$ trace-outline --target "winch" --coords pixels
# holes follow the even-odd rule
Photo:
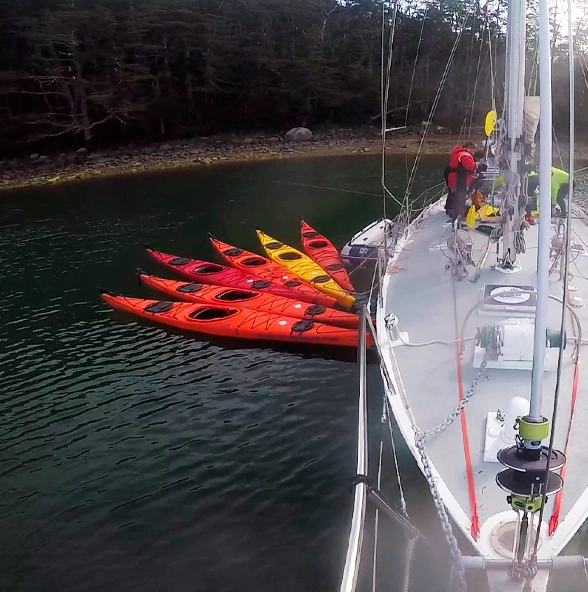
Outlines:
[[[510,318],[496,324],[488,325],[477,328],[473,361],[474,368],[479,368],[485,359],[488,368],[523,370],[531,370],[533,362],[534,328],[533,318]],[[556,331],[546,330],[546,348],[559,347],[563,338],[564,350],[566,346],[566,335]],[[550,370],[549,352],[545,351],[545,371]]]

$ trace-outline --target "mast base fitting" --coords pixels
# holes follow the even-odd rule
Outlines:
[[[543,498],[544,497],[540,496],[528,497],[514,494],[507,496],[507,503],[509,503],[514,511],[524,511],[533,513],[538,511],[541,507]]]
[[[524,440],[526,440],[539,443],[549,435],[549,420],[544,417],[539,422],[530,420],[528,416],[518,418],[519,436]]]

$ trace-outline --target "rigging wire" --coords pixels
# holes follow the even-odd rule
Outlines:
[[[492,110],[496,112],[496,100],[495,89],[496,85],[495,62],[493,58],[493,50],[491,33],[490,26],[488,26],[488,36],[489,58],[490,71],[491,85],[491,102]]]
[[[473,92],[471,108],[470,113],[470,121],[469,125],[468,138],[471,138],[471,134],[472,130],[476,96],[480,75],[480,71],[483,48],[483,44],[484,34],[488,25],[487,16],[484,20],[484,28],[482,34],[480,38],[480,50],[478,55],[478,59],[476,73],[476,77],[474,81],[474,85]]]
[[[488,22],[486,17],[484,20],[484,27],[480,39],[480,44],[476,68],[476,75],[474,81],[474,85],[471,103],[466,103],[464,117],[460,128],[460,132],[458,137],[460,140],[468,126],[467,121],[469,116],[470,123],[469,124],[468,138],[470,138],[473,124],[473,116],[475,105],[475,97],[480,77],[480,72],[481,62],[484,46],[484,38]],[[470,54],[468,76],[468,85],[465,97],[470,97],[471,62],[471,58],[474,50],[474,35],[472,29],[472,41],[470,50]]]
[[[381,73],[381,173],[381,182],[383,205],[383,216],[387,219],[386,210],[386,201],[387,197],[392,198],[402,209],[402,203],[391,193],[386,184],[385,154],[387,121],[388,103],[390,86],[392,59],[393,52],[392,52],[396,26],[396,21],[398,9],[398,0],[394,0],[393,13],[389,36],[388,51],[385,74],[384,72],[385,52],[386,8],[386,3],[382,1],[381,43],[381,62],[382,66]],[[383,248],[386,252],[386,241]]]
[[[416,71],[421,46],[423,37],[425,21],[428,15],[429,6],[427,6],[423,15],[419,36],[415,58],[415,62],[414,62],[409,89],[405,114],[405,122],[404,126],[405,130],[405,138],[407,135],[408,129],[408,118],[412,93]],[[408,183],[408,155],[406,155],[406,177]]]
[[[405,114],[405,136],[407,132],[406,128],[408,125],[408,118],[412,93],[418,60],[422,43],[425,22],[428,15],[429,8],[427,6],[423,15],[415,57],[415,61],[413,67],[409,89]]]
[[[426,124],[425,129],[420,141],[418,150],[413,165],[405,193],[405,201],[407,201],[416,175],[416,171],[421,157],[424,140],[429,130],[441,96],[442,91],[448,76],[451,65],[467,22],[474,8],[470,8],[463,20],[457,35],[438,87]]]
[[[266,179],[258,177],[254,177],[236,173],[232,174],[222,173],[222,178],[234,178],[254,182],[270,183],[284,185],[289,185],[297,187],[301,187],[311,189],[316,189],[324,191],[330,191],[361,195],[377,197],[381,198],[381,193],[370,192],[350,189],[319,185],[274,179]],[[217,175],[221,176],[221,174],[209,172],[207,175]]]
[[[566,252],[563,263],[563,292],[560,328],[560,335],[564,335],[566,324],[566,316],[569,293],[569,265],[571,237],[572,206],[574,171],[574,154],[575,116],[574,112],[575,102],[574,54],[573,43],[572,0],[568,0],[568,46],[569,68],[569,110],[569,157],[570,161],[568,206],[565,244]],[[555,437],[555,430],[558,413],[564,350],[564,339],[562,338],[558,351],[558,358],[556,374],[556,380],[551,423],[551,430],[545,470],[545,484],[548,480]],[[542,498],[542,502],[539,512],[539,521],[531,561],[536,564],[542,522],[547,499],[547,488],[545,487]]]
[[[469,97],[470,95],[471,69],[472,71],[472,58],[474,51],[474,41],[473,26],[470,32],[470,50],[468,58],[468,66],[467,83],[467,87],[465,97]],[[467,104],[466,106],[466,114],[467,112]]]

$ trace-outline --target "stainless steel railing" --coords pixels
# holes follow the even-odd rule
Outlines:
[[[355,592],[359,571],[367,501],[367,484],[360,480],[355,486],[353,512],[349,539],[340,592]],[[360,318],[358,345],[359,389],[358,422],[357,453],[356,471],[358,476],[367,475],[368,465],[367,430],[367,377],[366,354],[366,332],[368,313],[366,305],[361,303],[359,314]]]

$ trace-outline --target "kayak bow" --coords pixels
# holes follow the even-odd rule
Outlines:
[[[302,279],[310,283],[319,290],[333,297],[343,306],[349,309],[355,304],[355,298],[342,289],[335,281],[326,274],[324,270],[309,257],[292,247],[276,240],[257,228],[257,235],[268,257],[277,263],[281,265]]]
[[[353,292],[354,288],[338,252],[335,246],[323,235],[319,233],[302,219],[301,222],[301,236],[304,252],[346,291]]]

